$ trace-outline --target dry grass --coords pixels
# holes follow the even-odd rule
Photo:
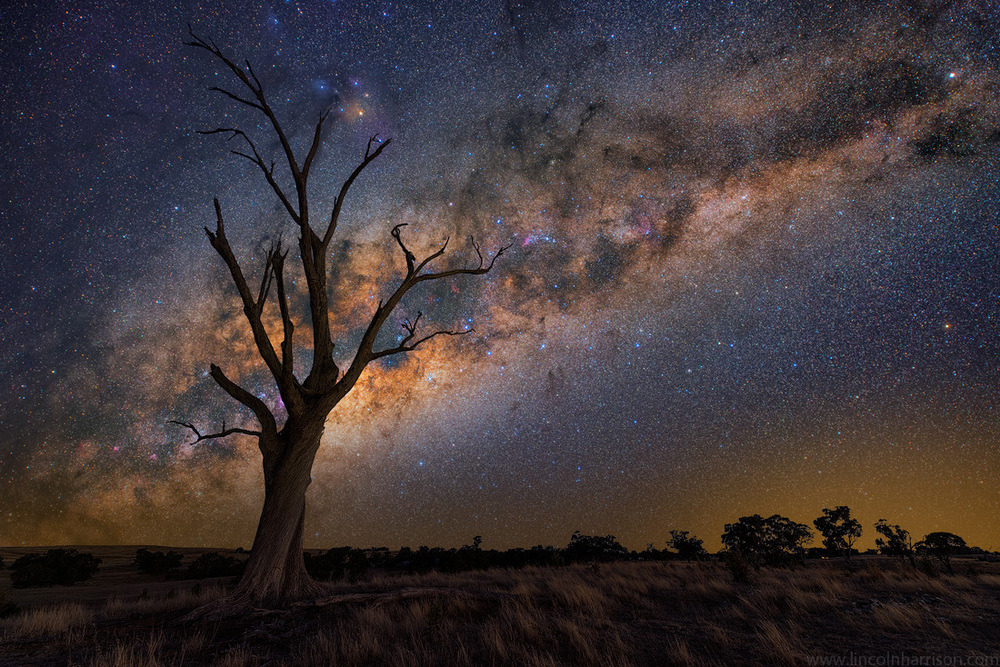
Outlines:
[[[62,635],[89,624],[93,618],[92,612],[79,604],[69,603],[56,606],[33,609],[13,618],[6,619],[0,623],[4,640],[15,640],[25,638],[43,638],[55,635]]]
[[[756,633],[760,648],[760,654],[767,663],[796,664],[802,661],[803,656],[802,647],[798,637],[798,629],[792,621],[782,624],[768,620],[764,620],[760,622]]]
[[[112,648],[106,651],[99,649],[90,663],[95,667],[137,667],[141,666],[156,667],[169,663],[162,662],[160,656],[163,649],[163,633],[158,631],[149,634],[145,639],[141,639],[134,643],[118,643]]]
[[[924,626],[926,622],[926,613],[916,605],[908,604],[889,603],[875,607],[871,615],[874,622],[880,627],[893,632],[902,632],[919,628]]]
[[[249,667],[257,663],[257,660],[251,651],[244,647],[236,647],[224,653],[222,657],[214,663],[219,667]]]
[[[103,618],[116,619],[156,615],[168,612],[192,608],[218,598],[226,591],[220,586],[212,586],[196,590],[184,589],[178,592],[172,590],[164,595],[156,596],[141,595],[137,597],[128,598],[116,596],[111,598],[105,603],[102,613]]]
[[[960,574],[929,576],[900,563],[864,561],[852,571],[828,561],[791,569],[766,569],[754,574],[751,584],[734,583],[726,569],[714,563],[627,563],[602,566],[599,570],[583,566],[404,576],[377,575],[362,584],[337,586],[338,603],[240,619],[208,626],[181,625],[178,621],[188,609],[221,595],[221,589],[185,590],[149,596],[114,597],[96,605],[68,604],[36,609],[0,622],[0,664],[18,664],[18,656],[46,656],[47,662],[108,665],[255,664],[370,665],[494,664],[498,665],[635,664],[797,664],[812,656],[883,653],[894,650],[915,655],[992,655],[999,652],[994,632],[1000,621],[995,601],[1000,584],[1000,564],[982,564],[979,571],[957,570]]]
[[[564,589],[549,581],[549,586],[527,595],[525,589],[535,590],[533,586],[520,586],[518,594],[503,596],[457,596],[441,595],[392,607],[366,607],[347,611],[337,623],[323,629],[316,638],[293,655],[292,663],[310,665],[343,664],[474,664],[482,662],[493,664],[554,665],[569,661],[575,664],[629,664],[627,646],[614,627],[598,619],[606,613],[607,601],[602,593],[586,583],[572,582]]]

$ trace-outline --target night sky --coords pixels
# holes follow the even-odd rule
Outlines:
[[[85,1],[4,6],[1,52],[0,253],[0,543],[250,546],[263,496],[258,450],[250,437],[198,443],[172,420],[253,427],[253,418],[207,377],[213,361],[277,408],[276,392],[250,341],[238,298],[201,227],[214,224],[212,197],[221,199],[230,237],[247,271],[256,275],[270,241],[296,232],[257,169],[228,152],[237,145],[194,131],[234,125],[252,134],[264,155],[282,158],[261,117],[206,89],[236,83],[208,53],[184,45],[188,23],[236,59],[250,58],[296,147],[304,151],[319,113],[330,108],[323,151],[310,181],[314,217],[321,220],[374,132],[393,142],[353,188],[330,262],[336,360],[344,369],[374,307],[406,269],[388,231],[399,221],[418,256],[451,237],[443,268],[470,260],[472,235],[488,251],[513,243],[490,275],[417,287],[398,311],[400,320],[422,310],[430,326],[475,329],[468,336],[435,339],[407,357],[375,363],[329,419],[307,499],[306,546],[459,546],[482,534],[485,548],[567,543],[571,533],[614,534],[629,548],[662,547],[671,528],[689,530],[717,549],[723,524],[750,513],[780,513],[809,525],[824,507],[849,504],[866,527],[860,547],[872,546],[874,521],[883,517],[917,534],[946,529],[983,548],[999,548],[1000,226],[1000,9],[990,0],[855,2],[648,2],[501,0],[408,3],[347,0],[151,4]]]

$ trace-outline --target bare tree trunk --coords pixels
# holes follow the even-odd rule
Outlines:
[[[311,469],[323,430],[323,423],[301,425],[297,423],[287,423],[281,439],[285,440],[281,454],[265,458],[265,500],[247,566],[236,587],[229,595],[196,611],[189,618],[208,618],[228,616],[250,608],[281,607],[305,598],[328,594],[327,587],[311,578],[305,568],[303,553],[303,535],[306,490],[311,482]]]

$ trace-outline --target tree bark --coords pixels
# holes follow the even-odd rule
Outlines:
[[[290,420],[279,435],[280,444],[264,456],[265,496],[263,507],[245,571],[230,594],[193,612],[187,619],[191,620],[231,616],[250,609],[283,607],[300,600],[329,593],[327,587],[311,578],[305,568],[303,553],[303,534],[305,511],[305,495],[311,480],[311,470],[323,430],[323,419]]]

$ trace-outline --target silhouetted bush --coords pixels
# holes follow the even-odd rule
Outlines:
[[[161,551],[151,552],[147,549],[141,548],[136,551],[133,563],[141,571],[148,574],[165,574],[180,567],[183,557],[180,553],[169,551],[165,553]]]
[[[957,535],[947,532],[933,532],[928,534],[914,546],[917,552],[923,554],[932,556],[937,559],[945,566],[949,573],[953,572],[950,558],[954,555],[967,553],[969,550],[964,539]]]
[[[863,531],[861,522],[851,517],[849,506],[838,506],[833,509],[823,508],[823,515],[814,520],[814,524],[823,536],[823,544],[831,555],[840,554],[849,565],[852,554],[858,553],[852,547]]]
[[[700,560],[708,554],[703,547],[703,541],[693,536],[692,537],[688,531],[672,530],[670,532],[671,538],[668,542],[668,546],[672,548],[677,552],[677,556],[688,561],[695,560]]]
[[[876,532],[882,537],[876,538],[876,545],[881,554],[903,558],[908,558],[911,564],[916,567],[913,542],[909,532],[897,525],[891,525],[884,519],[879,519],[875,526]]]
[[[616,560],[624,560],[629,554],[628,550],[617,542],[616,537],[612,535],[602,536],[586,536],[577,531],[571,536],[571,540],[564,552],[564,556],[567,562],[608,562]]]
[[[658,550],[653,545],[653,543],[648,543],[645,549],[637,554],[638,560],[647,561],[661,561],[670,560],[678,557],[677,553],[669,551],[669,549]]]
[[[537,545],[529,549],[515,548],[504,551],[480,549],[481,542],[473,538],[473,544],[456,549],[431,548],[422,546],[415,550],[409,547],[403,547],[393,555],[383,549],[365,551],[371,567],[384,566],[405,571],[409,573],[425,573],[433,570],[447,572],[454,572],[495,568],[506,568],[515,569],[530,566],[558,566],[567,563],[563,551],[551,546]],[[627,556],[627,552],[622,547],[622,553]]]
[[[496,567],[519,568],[527,566],[546,567],[564,565],[566,561],[561,551],[552,546],[537,545],[526,550],[522,548],[516,548],[501,552],[493,551],[485,552],[490,560],[490,567]]]
[[[358,549],[352,549],[349,554],[347,560],[347,566],[348,578],[351,583],[355,583],[363,579],[367,574],[369,566],[365,551]]]
[[[57,585],[70,585],[88,580],[98,571],[101,560],[90,554],[78,553],[76,549],[51,549],[45,554],[28,554],[17,559],[10,565],[12,583],[15,588],[46,587]]]
[[[226,556],[212,551],[201,555],[187,567],[186,577],[190,579],[200,579],[214,577],[240,576],[245,568],[246,562],[233,556]]]
[[[773,515],[765,519],[759,514],[741,517],[735,524],[726,524],[721,540],[727,552],[739,552],[748,565],[758,569],[762,565],[786,565],[796,560],[803,560],[805,552],[804,544],[813,538],[807,525],[797,523],[779,515]]]
[[[305,564],[308,573],[315,579],[323,581],[337,581],[344,577],[346,563],[349,555],[352,550],[350,547],[330,548],[326,553],[315,556],[307,552],[304,554]]]

